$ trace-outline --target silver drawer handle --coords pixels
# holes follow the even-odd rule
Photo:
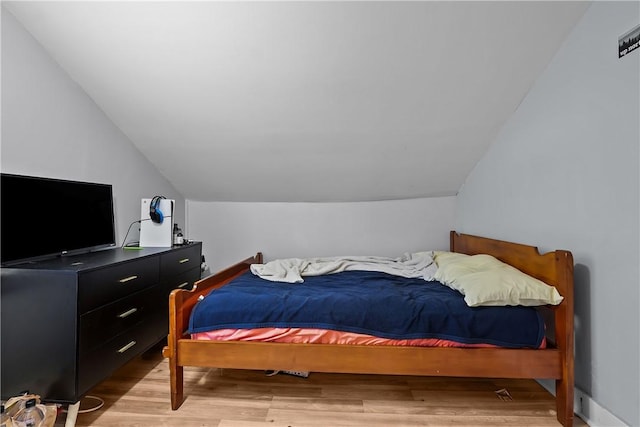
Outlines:
[[[190,261],[190,259],[189,258],[185,258],[178,261],[180,262],[178,263],[182,264]]]
[[[136,275],[131,275],[133,276],[126,277],[122,279],[119,280],[120,283],[125,283],[136,279],[139,277]]]
[[[183,288],[189,285],[189,282],[185,282],[179,285],[178,284],[178,288]]]
[[[137,312],[137,308],[133,308],[129,310],[118,315],[117,317],[121,318],[122,319],[127,317],[136,312]]]
[[[135,345],[136,345],[136,341],[132,341],[126,345],[118,350],[118,353],[122,353],[121,354],[125,352]]]

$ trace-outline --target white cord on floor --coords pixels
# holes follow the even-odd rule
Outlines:
[[[99,397],[90,395],[86,395],[85,398],[88,398],[96,400],[99,402],[96,406],[90,408],[79,410],[78,411],[79,414],[92,412],[97,410],[104,406],[104,402],[105,403],[103,399]]]

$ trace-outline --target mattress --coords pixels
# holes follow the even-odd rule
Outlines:
[[[460,293],[435,281],[395,276],[380,272],[349,271],[322,276],[306,277],[303,283],[284,283],[267,281],[247,272],[223,287],[213,290],[195,306],[190,318],[188,333],[195,339],[240,340],[283,342],[345,343],[363,345],[403,345],[522,348],[544,348],[544,322],[537,310],[531,307],[468,307]]]

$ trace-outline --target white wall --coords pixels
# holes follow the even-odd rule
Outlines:
[[[184,199],[147,159],[136,149],[128,138],[115,126],[86,94],[56,63],[6,9],[2,8],[2,97],[1,172],[105,183],[113,185],[116,224],[118,243],[122,241],[130,223],[140,218],[140,208],[141,198],[162,194],[177,201],[176,220],[184,224]],[[137,238],[137,230],[134,226],[133,235]]]
[[[640,2],[597,2],[592,5],[489,150],[469,176],[458,196],[456,226],[461,231],[515,241],[536,244],[545,249],[560,248],[571,250],[575,258],[576,322],[576,386],[601,407],[629,425],[639,426],[639,302],[639,232],[640,50],[618,60],[617,38],[639,24]],[[611,421],[598,421],[598,414],[585,414],[593,425],[611,425]]]
[[[187,237],[203,241],[203,252],[212,271],[216,271],[259,251],[263,252],[267,260],[278,258],[347,255],[365,255],[398,256],[406,252],[436,249],[447,249],[449,245],[449,231],[453,225],[455,197],[444,197],[393,201],[340,203],[248,203],[187,201]]]

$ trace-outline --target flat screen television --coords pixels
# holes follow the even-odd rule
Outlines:
[[[1,174],[0,189],[0,214],[1,264],[6,265],[58,256],[76,254],[115,246],[115,232],[112,185],[104,184],[8,174]]]

